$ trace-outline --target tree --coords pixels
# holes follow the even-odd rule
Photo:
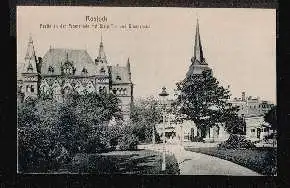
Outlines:
[[[152,141],[153,129],[155,133],[155,137],[157,141],[159,140],[159,136],[157,133],[155,125],[163,120],[162,119],[162,115],[160,110],[158,106],[158,102],[155,98],[151,97],[150,97],[146,99],[139,99],[141,100],[135,102],[133,108],[132,106],[131,114],[131,118],[132,126],[134,127],[133,134],[134,134],[138,137],[140,142],[150,142]]]
[[[107,149],[110,145],[110,139],[115,138],[110,136],[112,133],[108,132],[108,124],[110,120],[114,117],[118,120],[122,120],[122,115],[121,110],[119,107],[119,99],[115,95],[111,94],[105,94],[89,93],[85,95],[81,95],[74,93],[69,96],[65,101],[67,106],[76,118],[76,120],[78,127],[78,133],[79,137],[77,146],[81,148],[84,152],[100,152]]]
[[[197,126],[201,131],[201,137],[205,137],[205,132],[207,129],[216,125],[216,123],[225,123],[228,131],[231,132],[237,129],[237,128],[233,129],[233,126],[237,126],[238,117],[235,113],[238,111],[238,107],[234,107],[227,101],[230,97],[230,91],[219,85],[219,83],[215,77],[213,77],[211,71],[205,71],[200,75],[195,75],[190,77],[186,77],[182,82],[177,83],[177,90],[178,92],[177,103],[180,107],[180,113],[186,115],[189,119],[194,121]],[[238,128],[239,129],[242,129],[242,127]]]
[[[72,94],[62,103],[57,102],[49,98],[32,99],[28,98],[24,103],[18,103],[18,108],[17,112],[18,118],[18,141],[19,161],[20,171],[26,171],[30,169],[34,172],[48,172],[48,170],[56,170],[65,162],[73,157],[80,152],[98,152],[107,149],[110,145],[110,140],[116,136],[117,130],[109,129],[108,128],[108,122],[113,116],[122,120],[121,111],[119,107],[118,100],[114,95],[109,95],[87,94],[85,97],[77,94]],[[114,130],[114,133],[109,131]]]
[[[264,120],[270,124],[272,129],[275,130],[277,130],[278,123],[277,122],[277,106],[274,106],[271,110],[267,111],[269,112],[265,114],[264,119]]]

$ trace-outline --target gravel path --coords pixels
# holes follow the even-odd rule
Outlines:
[[[184,148],[179,145],[167,145],[166,148],[167,152],[174,154],[179,164],[180,171],[181,175],[218,175],[241,176],[261,176],[261,175],[247,168],[223,159],[207,155],[189,151],[184,150]],[[149,149],[158,151],[162,151],[162,144],[158,144],[154,145],[140,145],[139,148],[142,149]]]

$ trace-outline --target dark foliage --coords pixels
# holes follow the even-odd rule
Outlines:
[[[248,140],[244,137],[246,136],[241,135],[231,134],[229,138],[225,141],[218,145],[218,148],[220,148],[234,149],[243,148],[247,149],[251,148],[255,148],[254,142],[253,144],[250,140]]]
[[[177,89],[178,93],[177,103],[180,107],[180,113],[186,115],[189,119],[194,121],[198,127],[202,130],[206,130],[206,127],[213,127],[217,123],[226,123],[227,130],[232,133],[237,133],[237,131],[243,130],[242,123],[240,123],[236,113],[239,109],[237,107],[233,107],[228,101],[230,97],[230,91],[219,85],[219,83],[215,77],[213,77],[211,71],[204,71],[202,75],[190,77],[185,78],[182,82],[177,83]]]
[[[138,140],[137,136],[136,136],[133,134],[124,134],[120,139],[118,143],[119,143],[120,150],[137,150]]]
[[[155,140],[156,142],[160,141],[160,138],[156,130],[156,129],[155,125],[161,121],[162,119],[162,115],[158,105],[159,105],[157,100],[153,98],[146,98],[148,99],[143,99],[136,102],[132,108],[131,113],[131,121],[132,133],[136,135],[137,136],[139,141],[145,143],[151,143],[152,141],[153,131],[154,129],[155,136]]]
[[[265,113],[264,120],[270,124],[272,129],[275,130],[277,130],[278,123],[277,122],[277,106],[274,106],[266,115]]]
[[[66,167],[70,172],[77,173],[82,173],[105,174],[144,174],[171,174],[175,175],[179,174],[179,169],[178,164],[176,158],[172,155],[166,155],[166,170],[161,173],[161,165],[162,157],[161,153],[149,150],[138,150],[134,151],[118,151],[106,153],[105,155],[101,154],[77,154],[74,158],[72,162]]]
[[[230,149],[211,147],[213,148],[184,148],[189,151],[197,152],[213,156],[223,159],[228,160],[240,165],[248,168],[264,175],[277,175],[277,148],[263,148],[241,149]]]
[[[114,116],[117,120],[121,120],[121,114],[118,105],[118,99],[112,95],[107,95],[89,94],[86,96],[71,94],[63,103],[59,103],[47,98],[41,98],[37,100],[32,98],[28,98],[22,103],[18,103],[18,147],[19,159],[18,163],[20,172],[47,172],[51,170],[57,170],[61,164],[69,162],[76,153],[83,152],[87,153],[108,151],[112,148],[111,144],[117,145],[112,141],[118,139],[122,131],[113,127],[108,128],[108,121]]]

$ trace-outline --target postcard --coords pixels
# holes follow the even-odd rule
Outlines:
[[[213,175],[240,176],[277,176],[277,139],[276,94],[276,9],[195,8],[135,7],[18,6],[16,13],[17,47],[17,80],[17,172],[21,174],[126,174]]]

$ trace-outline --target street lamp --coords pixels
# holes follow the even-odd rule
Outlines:
[[[163,111],[163,151],[162,166],[162,171],[165,171],[166,166],[165,157],[165,151],[166,153],[165,144],[165,116],[166,110],[165,112],[166,104],[166,98],[169,94],[166,92],[166,88],[164,87],[163,86],[162,91],[159,95],[162,99]]]

